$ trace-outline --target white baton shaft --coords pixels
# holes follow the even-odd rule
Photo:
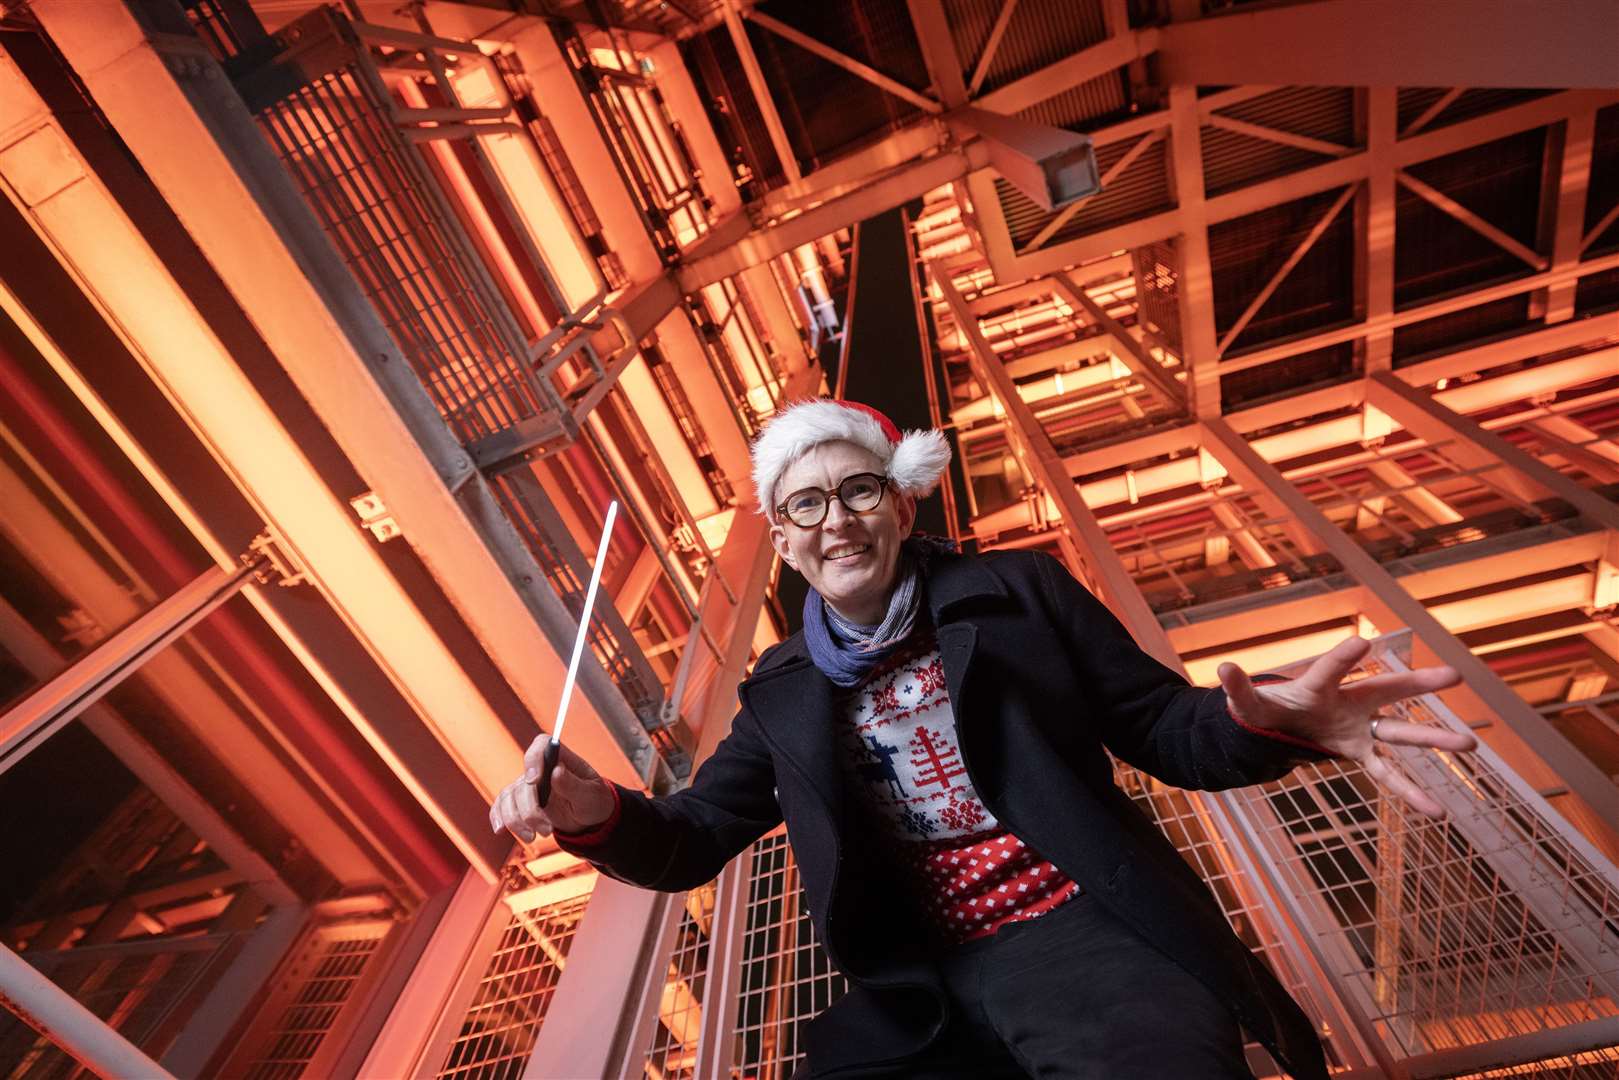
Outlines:
[[[543,808],[548,802],[552,777],[559,755],[561,737],[581,658],[587,640],[589,624],[618,510],[618,503],[615,499],[609,506],[580,617],[580,621],[550,737],[545,748],[543,766],[538,782],[538,805]]]

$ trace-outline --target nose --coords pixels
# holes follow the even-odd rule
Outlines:
[[[839,531],[854,521],[855,515],[848,510],[839,498],[834,497],[829,500],[826,516],[822,524],[822,528],[831,532]]]

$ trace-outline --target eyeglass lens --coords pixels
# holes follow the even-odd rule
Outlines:
[[[862,473],[844,478],[835,490],[837,497],[850,512],[864,512],[875,508],[881,500],[883,487],[881,478],[874,474]],[[803,527],[812,527],[823,522],[829,508],[828,494],[825,490],[812,488],[796,492],[789,496],[785,504],[786,515],[795,523]]]

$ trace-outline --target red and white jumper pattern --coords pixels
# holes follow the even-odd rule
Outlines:
[[[857,786],[912,883],[918,907],[939,937],[951,943],[987,936],[1006,923],[1039,917],[1077,895],[1081,888],[1036,851],[1002,827],[976,793],[962,756],[935,635],[919,628],[913,639],[884,661],[844,702],[838,736],[844,760],[859,782]]]

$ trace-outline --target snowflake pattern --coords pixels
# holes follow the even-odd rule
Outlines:
[[[879,715],[900,709],[900,703],[898,697],[898,688],[892,683],[878,690],[873,698],[871,710],[874,715]]]
[[[939,810],[940,821],[951,831],[958,833],[970,832],[980,828],[988,816],[987,811],[979,800],[959,801],[952,796],[951,804]]]
[[[945,678],[941,658],[935,656],[932,661],[914,672],[917,678],[918,693],[925,698],[941,693],[946,689]]]
[[[905,806],[900,809],[898,819],[907,832],[914,835],[930,836],[938,827],[934,821],[925,814],[909,806]]]

